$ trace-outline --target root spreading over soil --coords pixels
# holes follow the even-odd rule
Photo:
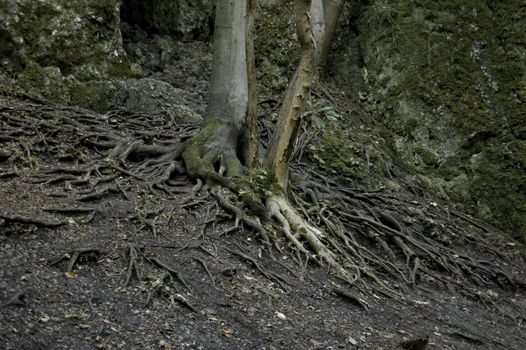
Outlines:
[[[264,172],[248,174],[234,155],[213,147],[213,130],[220,126],[210,124],[200,130],[194,125],[175,125],[170,120],[146,115],[131,115],[116,111],[101,115],[81,109],[29,102],[0,97],[0,155],[6,155],[1,159],[0,180],[5,185],[21,176],[49,198],[49,203],[36,210],[26,210],[22,207],[3,207],[0,216],[2,235],[11,235],[18,227],[54,229],[76,225],[93,225],[104,212],[98,203],[119,198],[134,204],[138,196],[156,203],[169,203],[151,211],[137,208],[127,220],[158,239],[163,226],[169,226],[174,219],[176,210],[206,209],[199,223],[198,235],[193,245],[170,247],[161,243],[163,251],[199,251],[192,260],[200,266],[209,286],[216,291],[221,279],[236,273],[224,270],[219,277],[212,272],[204,256],[218,257],[205,242],[208,228],[221,229],[218,239],[231,236],[234,231],[247,230],[257,233],[259,252],[254,256],[241,246],[227,249],[231,255],[247,263],[281,291],[299,288],[294,280],[311,269],[325,268],[331,273],[326,277],[332,293],[365,309],[370,309],[382,299],[407,303],[416,289],[449,289],[504,315],[514,322],[524,322],[524,314],[496,295],[495,290],[523,295],[525,286],[519,243],[509,241],[503,233],[477,220],[421,198],[401,198],[384,192],[345,187],[304,163],[292,164],[292,171],[301,174],[301,183],[294,183],[286,196],[262,185],[268,181]],[[180,269],[152,250],[156,244],[129,243],[123,255],[128,261],[122,286],[128,289],[136,280],[150,284],[143,305],[149,306],[155,298],[166,297],[198,315],[202,307],[188,297],[197,293]],[[66,272],[73,276],[77,266],[98,261],[108,253],[98,248],[85,247],[67,250],[49,264],[56,267],[66,261]],[[280,267],[280,272],[270,270],[262,264],[265,259]],[[151,278],[146,271],[155,267],[164,272]],[[7,303],[24,303],[20,297],[16,297]],[[284,257],[292,264],[284,265],[281,261]]]

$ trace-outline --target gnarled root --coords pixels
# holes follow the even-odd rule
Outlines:
[[[295,248],[305,255],[310,256],[310,251],[304,245],[301,240],[305,240],[317,257],[327,264],[335,274],[349,283],[355,282],[358,276],[352,274],[343,267],[337,259],[337,255],[328,248],[326,244],[322,242],[324,235],[319,229],[313,226],[300,216],[298,212],[293,208],[284,196],[271,196],[266,202],[268,211],[271,217],[277,220],[280,224],[284,234],[288,240],[292,243]]]
[[[225,121],[213,120],[204,124],[199,132],[190,139],[185,142],[185,150],[182,155],[189,176],[202,179],[210,186],[219,184],[232,190],[236,190],[235,186],[230,180],[232,177],[241,176],[243,172],[243,168],[236,154],[236,129]]]

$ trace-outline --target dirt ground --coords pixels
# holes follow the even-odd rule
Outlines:
[[[41,142],[41,148],[23,145],[39,145],[40,131],[22,121],[33,113],[42,113],[42,107],[34,102],[0,96],[0,290],[0,349],[368,349],[423,349],[420,338],[428,338],[428,349],[524,349],[526,342],[526,294],[524,289],[503,288],[480,291],[487,297],[477,299],[464,297],[461,288],[425,281],[412,288],[391,283],[404,294],[404,300],[396,301],[379,293],[359,303],[352,295],[359,293],[316,265],[299,266],[290,256],[274,252],[273,258],[257,236],[249,230],[231,228],[234,221],[217,207],[215,200],[204,192],[193,196],[193,182],[183,176],[175,182],[176,195],[155,196],[139,179],[124,175],[118,179],[119,190],[96,198],[83,200],[69,194],[70,182],[41,182],[38,176],[43,170],[70,165],[98,155],[91,149],[85,149],[72,134],[55,135],[62,142],[51,145]],[[513,255],[513,261],[502,259],[501,264],[513,266],[518,277],[525,277],[524,253]],[[6,137],[5,126],[14,116],[20,119],[19,137]],[[507,245],[497,249],[521,252],[520,243],[508,241]]]

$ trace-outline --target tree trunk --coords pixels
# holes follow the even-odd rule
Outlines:
[[[182,155],[189,175],[196,178],[200,178],[210,183],[226,184],[225,177],[239,176],[243,173],[238,151],[241,139],[245,139],[245,144],[241,146],[248,151],[243,153],[244,157],[253,158],[255,153],[253,142],[255,131],[255,89],[252,85],[250,94],[249,89],[248,75],[254,80],[253,55],[253,47],[246,45],[247,38],[251,40],[251,34],[247,31],[251,29],[253,5],[251,1],[217,0],[216,6],[212,72],[210,84],[209,98],[203,124],[199,133],[187,142],[186,149]],[[247,114],[250,121],[247,129]]]
[[[247,67],[248,89],[248,105],[246,121],[246,127],[243,140],[243,155],[245,163],[248,168],[252,168],[258,164],[258,147],[257,124],[257,107],[256,84],[255,58],[254,51],[253,29],[254,23],[255,0],[247,0],[246,31],[246,51]]]
[[[310,16],[311,0],[296,0],[295,4],[296,22],[298,38],[301,46],[301,55],[300,62],[289,86],[281,109],[280,109],[278,121],[268,148],[264,166],[277,178],[278,183],[284,191],[287,187],[288,175],[288,162],[297,132],[309,87],[316,68],[316,47],[315,38],[311,29]],[[316,36],[322,37],[318,30]],[[314,26],[319,30],[319,25]],[[322,0],[313,0],[320,2]]]
[[[216,6],[213,52],[213,61],[209,97],[205,118],[205,122],[209,120],[226,120],[240,132],[244,127],[248,104],[248,87],[246,49],[245,43],[246,37],[246,1],[218,0]]]

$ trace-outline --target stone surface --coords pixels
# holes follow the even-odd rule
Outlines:
[[[337,39],[339,56],[333,56],[333,74],[352,100],[357,101],[383,130],[382,134],[398,162],[412,174],[415,180],[433,190],[451,205],[493,222],[518,236],[523,236],[526,231],[526,185],[524,131],[526,124],[526,6],[523,1],[436,1],[396,2],[377,0],[368,5],[349,7],[342,21],[344,30]]]
[[[191,122],[195,123],[201,121],[201,116],[195,110],[199,110],[191,100],[191,96],[184,90],[175,87],[165,82],[155,79],[146,78],[142,79],[104,80],[86,82],[79,85],[73,91],[73,95],[72,104],[79,105],[101,112],[120,109],[130,113],[157,115],[161,115],[173,120],[183,123],[187,123]]]
[[[126,0],[123,1],[122,14],[123,20],[130,24],[139,26],[151,33],[160,34],[173,34],[184,40],[188,40],[208,37],[213,26],[213,0]]]
[[[132,76],[131,68],[123,49],[119,26],[120,21],[119,14],[120,1],[116,0],[107,1],[97,0],[82,1],[50,0],[35,1],[31,0],[5,0],[0,3],[0,38],[1,70],[10,74],[17,74],[28,77],[37,74],[54,77],[58,73],[64,76],[72,76],[80,80],[99,79],[109,76]]]

